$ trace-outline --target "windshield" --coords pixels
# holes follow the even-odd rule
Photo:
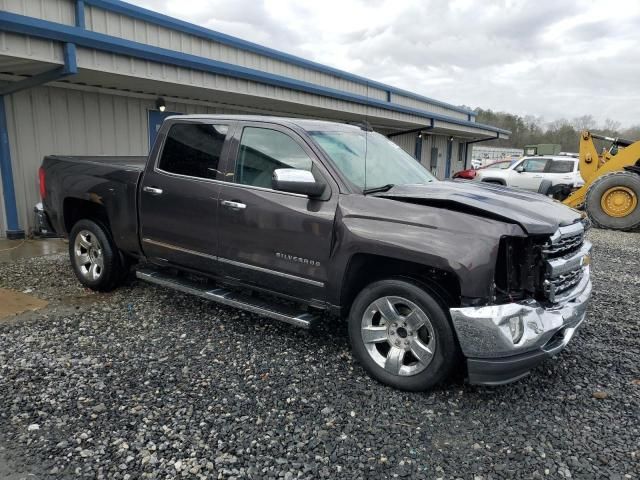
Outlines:
[[[503,162],[499,162],[487,165],[487,166],[483,168],[489,169],[506,169],[511,165],[511,161],[507,161]]]
[[[338,132],[326,131],[311,131],[310,134],[331,159],[344,176],[356,186],[362,189],[372,189],[388,185],[424,184],[437,180],[419,162],[394,143],[378,133],[361,131]],[[365,152],[366,154],[366,186],[365,183]]]

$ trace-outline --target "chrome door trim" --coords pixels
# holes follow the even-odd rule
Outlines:
[[[218,257],[200,252],[161,242],[148,238],[142,238],[143,242],[169,249],[199,256],[231,265],[262,272],[297,281],[321,288],[324,287],[324,282],[317,281],[294,275],[248,264],[228,259],[222,257]]]
[[[269,269],[262,267],[252,265],[220,257],[218,257],[218,260],[223,263],[225,263],[242,268],[244,268],[262,272],[275,275],[309,284],[315,286],[320,287],[324,287],[324,282],[321,282],[290,274]]]
[[[184,248],[174,245],[158,241],[148,238],[143,238],[142,240],[143,242],[158,246],[169,249],[199,256],[209,259],[214,260],[218,260],[217,256],[207,254],[200,252]]]

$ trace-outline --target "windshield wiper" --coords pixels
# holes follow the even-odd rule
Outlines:
[[[384,192],[388,191],[396,185],[393,184],[387,184],[382,186],[371,188],[365,189],[363,190],[363,194],[365,195],[373,193]]]

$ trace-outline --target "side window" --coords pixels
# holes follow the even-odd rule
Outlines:
[[[235,183],[270,188],[273,171],[280,168],[293,168],[311,171],[313,162],[300,145],[289,136],[281,132],[265,128],[245,127],[242,134],[235,172]]]
[[[208,179],[215,179],[218,172],[220,157],[228,129],[228,125],[219,125],[188,123],[179,123],[172,126],[168,133],[161,156],[158,168],[166,172]]]
[[[551,173],[569,173],[573,172],[575,163],[574,161],[566,160],[552,160],[548,172]]]
[[[528,159],[524,161],[523,166],[525,172],[537,173],[544,172],[548,159],[535,158],[533,159]]]

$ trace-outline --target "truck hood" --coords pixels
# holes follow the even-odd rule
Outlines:
[[[520,225],[529,234],[552,234],[561,226],[572,224],[581,219],[581,213],[541,194],[508,188],[502,186],[477,182],[438,181],[424,185],[406,185],[396,186],[386,192],[375,193],[373,196],[417,204],[422,204],[465,212],[469,214],[494,218]]]

